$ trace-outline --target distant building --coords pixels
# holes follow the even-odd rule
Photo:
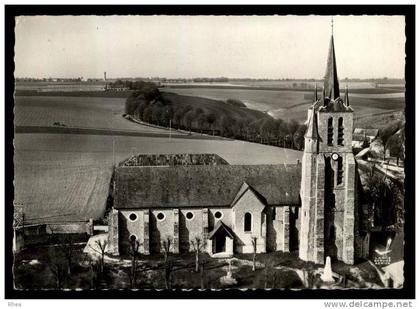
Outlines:
[[[369,146],[378,136],[379,130],[377,129],[373,129],[355,128],[353,132],[352,144],[353,148],[360,150],[364,148]]]

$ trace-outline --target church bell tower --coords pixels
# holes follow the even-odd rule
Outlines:
[[[301,196],[302,204],[300,217],[299,246],[299,257],[303,260],[323,264],[327,256],[340,260],[348,264],[354,264],[354,248],[356,197],[356,165],[352,149],[353,111],[349,103],[347,87],[343,100],[340,96],[334,45],[334,38],[332,33],[330,42],[329,51],[322,95],[318,98],[317,88],[315,88],[314,102],[308,110],[308,126],[305,136],[305,144],[302,162]]]

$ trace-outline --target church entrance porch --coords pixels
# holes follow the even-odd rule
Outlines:
[[[207,245],[208,253],[213,257],[217,257],[224,258],[233,256],[233,248],[234,238],[233,233],[228,226],[227,226],[220,220],[216,225],[212,232],[209,233],[208,243]]]
[[[212,249],[214,254],[216,253],[225,252],[226,250],[226,236],[221,234],[216,235],[213,240],[213,247]]]

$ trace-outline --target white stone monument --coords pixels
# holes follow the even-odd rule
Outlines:
[[[330,256],[327,256],[325,265],[323,273],[321,276],[321,279],[323,282],[330,283],[336,282],[335,281],[332,275],[331,262]]]

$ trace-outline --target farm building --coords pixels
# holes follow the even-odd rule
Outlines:
[[[309,108],[304,152],[301,164],[263,165],[230,165],[216,154],[150,155],[138,155],[120,163],[115,171],[114,208],[110,216],[109,241],[109,252],[116,255],[127,253],[131,242],[139,241],[141,253],[152,254],[160,251],[164,241],[171,240],[171,252],[180,253],[192,250],[192,244],[198,238],[207,244],[207,252],[213,256],[229,256],[236,253],[263,252],[280,250],[286,252],[298,249],[301,260],[324,264],[326,255],[352,265],[361,252],[367,251],[361,249],[366,239],[359,227],[359,184],[356,163],[352,152],[353,110],[350,106],[347,90],[344,99],[340,97],[333,38],[331,38],[327,67],[322,94],[319,98],[315,89],[314,102]]]
[[[357,149],[359,150],[369,146],[372,142],[373,140],[377,138],[379,130],[377,129],[373,129],[355,128],[353,132],[353,137],[352,144],[353,148]]]

